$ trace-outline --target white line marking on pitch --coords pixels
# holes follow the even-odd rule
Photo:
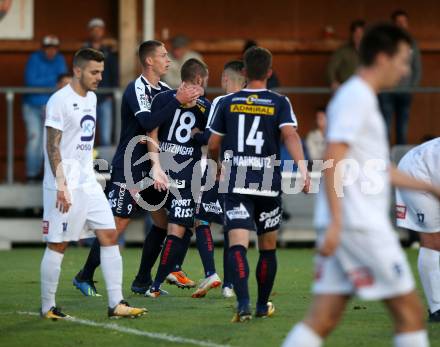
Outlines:
[[[65,319],[65,321],[71,322],[79,324],[84,325],[95,327],[100,327],[109,330],[114,330],[123,333],[147,337],[154,339],[162,340],[171,342],[191,344],[193,345],[205,347],[230,347],[232,346],[218,344],[211,342],[192,339],[160,333],[151,332],[130,328],[118,325],[114,323],[101,323],[90,320],[76,318],[73,317],[69,319]],[[21,315],[36,316],[40,316],[40,314],[36,312],[30,312],[18,311],[17,313]]]

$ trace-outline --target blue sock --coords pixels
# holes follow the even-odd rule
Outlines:
[[[152,291],[156,291],[159,290],[160,286],[164,281],[167,276],[172,270],[175,266],[177,257],[182,247],[183,240],[178,237],[174,235],[168,235],[165,240],[164,247],[163,247],[159,265],[155,279],[151,287]]]
[[[149,285],[151,282],[151,270],[155,263],[161,251],[164,240],[167,234],[167,230],[156,226],[152,225],[150,230],[145,239],[143,245],[142,254],[138,272],[135,279],[136,283]]]
[[[256,270],[256,276],[258,287],[257,312],[263,312],[263,313],[267,311],[267,303],[269,299],[273,286],[277,270],[277,265],[276,250],[260,250],[260,254]]]
[[[233,287],[232,282],[232,276],[231,269],[228,262],[229,242],[229,234],[226,232],[224,232],[224,237],[223,258],[223,271],[224,275],[223,282],[223,288],[226,287],[232,288]]]
[[[233,285],[235,293],[237,297],[238,305],[238,311],[248,311],[250,301],[249,296],[248,283],[249,271],[249,267],[246,255],[247,250],[244,246],[240,245],[235,245],[230,247],[228,257],[230,266],[232,273]]]
[[[192,234],[191,230],[190,229],[186,229],[184,235],[182,239],[182,246],[176,259],[175,265],[172,271],[176,271],[177,272],[182,270],[183,263],[190,245]]]
[[[195,229],[197,247],[199,252],[204,269],[205,273],[205,277],[209,277],[216,272],[214,260],[214,245],[211,232],[209,225],[200,225]]]

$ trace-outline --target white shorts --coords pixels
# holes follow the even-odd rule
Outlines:
[[[57,190],[43,189],[43,203],[44,207],[43,220],[43,240],[46,242],[58,243],[78,240],[84,238],[92,237],[93,233],[88,230],[105,229],[115,229],[115,224],[109,203],[100,185],[97,182],[96,186],[90,186],[86,188],[76,189],[71,192],[72,205],[67,213],[63,214],[56,207],[56,202]]]
[[[343,230],[341,237],[341,243],[334,256],[328,257],[316,256],[315,263],[315,281],[313,287],[313,294],[330,294],[355,295],[364,300],[380,300],[399,296],[410,293],[415,287],[413,276],[404,253],[400,246],[397,236],[391,231],[384,233],[379,231],[376,236],[369,231],[351,230]],[[324,235],[318,236],[321,243]]]
[[[402,190],[396,189],[396,221],[398,226],[404,228],[420,232],[433,233],[440,232],[440,201],[430,194],[417,191]]]

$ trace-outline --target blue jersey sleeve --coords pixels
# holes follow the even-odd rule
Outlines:
[[[204,124],[203,128],[205,129],[199,129],[204,131],[203,132],[195,134],[193,138],[199,145],[203,146],[208,144],[209,137],[211,133],[208,126],[209,116],[211,113],[211,105],[207,99],[205,99],[206,108],[205,109],[203,113],[204,115]]]
[[[170,115],[170,111],[179,106],[179,103],[175,97],[170,98],[167,103],[163,103],[162,98],[158,99],[155,106],[155,115],[152,114],[152,105],[156,99],[156,97],[154,98],[152,103],[150,103],[144,93],[133,85],[128,89],[126,94],[127,102],[132,112],[143,129],[147,132],[149,132],[161,125],[165,121],[167,120]],[[162,94],[161,92],[158,96]],[[171,114],[172,117],[172,110]]]
[[[151,109],[151,114],[147,121],[148,125],[147,131],[151,131],[160,126],[174,116],[175,111],[180,105],[179,101],[175,97],[175,92],[166,91],[158,94],[154,97],[152,102]]]
[[[289,99],[285,96],[281,96],[283,97],[280,97],[280,105],[278,115],[278,127],[280,128],[284,126],[289,126],[298,127],[298,123],[296,117]]]

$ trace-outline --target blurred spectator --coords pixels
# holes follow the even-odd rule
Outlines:
[[[350,24],[350,36],[349,41],[335,51],[331,57],[327,69],[328,81],[332,89],[335,90],[350,77],[354,74],[359,64],[359,59],[358,54],[360,43],[364,33],[365,25],[365,21],[357,19]]]
[[[61,89],[62,88],[68,84],[72,81],[72,75],[65,73],[67,74],[62,74],[58,76],[57,81],[56,87],[57,89]]]
[[[22,109],[26,130],[27,139],[26,150],[26,174],[28,182],[40,179],[40,175],[43,157],[43,126],[45,110],[45,106],[49,98],[50,94],[28,94],[24,96]],[[67,72],[67,67],[63,55],[59,53],[59,39],[53,35],[46,35],[42,41],[42,48],[36,52],[32,53],[27,62],[25,69],[25,86],[30,87],[38,87],[55,88],[57,82],[58,76]]]
[[[182,65],[189,59],[194,58],[203,61],[201,55],[194,51],[190,50],[189,43],[190,45],[190,41],[186,36],[179,35],[171,39],[171,49],[169,53],[169,57],[171,61],[167,74],[163,77],[163,81],[167,83],[171,88],[178,88],[181,83],[181,73],[180,73]]]
[[[316,122],[317,128],[311,131],[307,134],[306,141],[306,145],[308,152],[310,160],[323,160],[325,152],[326,145],[325,144],[325,132],[327,121],[325,109],[326,108],[320,107],[316,111],[315,118],[316,116]]]
[[[272,70],[272,74],[270,78],[267,81],[267,89],[271,90],[272,89],[276,89],[274,88],[280,87],[280,83],[275,71]],[[247,40],[244,45],[242,52],[242,57],[246,51],[247,50],[252,47],[258,46],[257,42],[254,40]]]
[[[380,107],[385,119],[389,133],[390,135],[393,115],[395,115],[396,144],[407,144],[407,136],[409,116],[412,98],[411,92],[396,92],[394,93],[383,93],[379,94]],[[421,76],[422,69],[420,52],[417,43],[413,40],[411,63],[411,69],[410,74],[401,81],[397,87],[398,88],[407,88],[416,87],[419,83]],[[395,25],[407,30],[409,29],[408,14],[402,10],[397,10],[391,15],[391,19]]]
[[[102,88],[113,88],[119,86],[117,47],[117,41],[111,38],[105,38],[106,33],[105,22],[100,18],[93,18],[88,22],[89,39],[83,46],[96,49],[102,52],[105,56],[104,69],[102,80],[98,86]],[[114,103],[113,101],[112,94],[98,94],[97,105],[97,121],[99,141],[99,145],[104,146],[108,146],[112,144],[113,116]]]

